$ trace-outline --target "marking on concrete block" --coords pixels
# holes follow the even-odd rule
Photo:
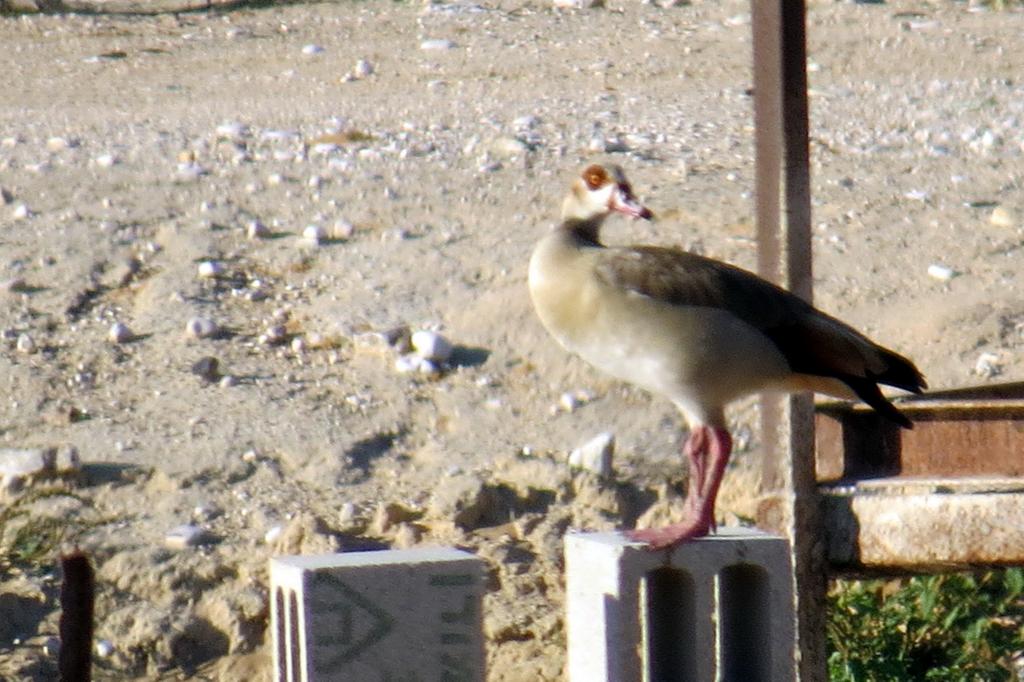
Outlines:
[[[391,633],[394,621],[391,615],[368,600],[331,573],[322,572],[313,574],[311,582],[315,589],[322,590],[323,602],[317,599],[317,603],[329,604],[331,608],[316,611],[312,614],[316,621],[317,634],[328,633],[330,637],[317,637],[314,647],[318,650],[316,660],[323,662],[316,667],[324,672],[332,672]],[[338,644],[344,645],[339,650]]]
[[[474,577],[469,574],[454,574],[450,575],[443,574],[431,576],[429,583],[432,586],[440,586],[444,587],[457,586],[467,586],[473,583]]]

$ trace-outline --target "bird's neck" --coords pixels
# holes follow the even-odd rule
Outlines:
[[[598,216],[585,219],[570,217],[564,218],[558,229],[571,237],[583,245],[598,246],[602,246],[600,242],[600,229],[604,220],[604,216]]]

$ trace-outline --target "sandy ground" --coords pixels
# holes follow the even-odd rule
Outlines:
[[[424,4],[373,0],[216,13],[0,17],[0,378],[0,447],[76,446],[85,464],[77,500],[42,500],[29,507],[38,515],[57,514],[98,567],[97,636],[112,645],[97,665],[101,678],[269,678],[267,559],[275,554],[430,544],[453,544],[481,554],[493,565],[486,620],[490,680],[559,680],[564,662],[560,538],[566,529],[627,527],[652,506],[660,514],[682,488],[678,419],[671,406],[598,375],[549,341],[530,309],[524,278],[531,246],[556,219],[560,198],[573,174],[593,159],[621,164],[659,221],[609,224],[606,241],[676,244],[749,267],[754,262],[749,6],[733,0],[671,8],[617,1],[602,9],[559,11],[539,2]],[[934,388],[1024,378],[1024,82],[1024,13],[974,10],[961,2],[813,3],[809,13],[816,303],[917,361]],[[55,667],[45,641],[57,631],[54,573],[7,566],[0,576],[0,677],[45,680]],[[399,372],[396,352],[374,334],[401,326],[441,331],[457,348],[440,375]],[[719,512],[749,514],[757,462],[756,408],[750,400],[730,413],[741,447]],[[565,452],[606,430],[617,436],[615,482],[568,470]],[[165,548],[165,533],[188,522],[204,529],[210,542],[184,551]],[[192,318],[209,318],[222,332],[194,339],[185,330]],[[215,382],[197,376],[191,367],[206,356],[219,361]],[[107,338],[118,321],[133,335],[121,344]],[[311,225],[326,237],[316,246],[302,236]],[[217,277],[198,276],[203,262],[219,263]],[[951,279],[928,275],[932,265],[949,268]]]

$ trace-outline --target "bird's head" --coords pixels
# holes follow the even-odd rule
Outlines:
[[[573,183],[562,205],[562,219],[568,221],[595,221],[599,222],[612,213],[617,212],[636,218],[651,220],[653,215],[650,210],[638,202],[622,170],[617,166],[607,167],[595,164],[587,167]]]

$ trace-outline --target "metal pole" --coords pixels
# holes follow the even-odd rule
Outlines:
[[[87,556],[78,550],[61,558],[63,578],[61,592],[61,614],[59,626],[61,644],[58,659],[59,679],[63,682],[88,682],[91,678],[91,663],[92,659],[94,599],[95,592],[94,573]]]
[[[812,297],[811,226],[806,64],[805,7],[804,0],[752,0],[755,104],[758,267],[761,274],[810,301]],[[827,660],[825,642],[825,602],[827,583],[824,559],[824,547],[815,478],[812,396],[804,395],[789,398],[765,397],[762,401],[762,430],[765,453],[762,486],[767,501],[760,519],[790,537],[794,574],[794,593],[796,599],[799,679],[805,682],[827,681]]]

